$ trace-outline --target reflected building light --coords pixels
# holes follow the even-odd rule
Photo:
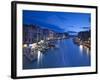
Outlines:
[[[37,63],[38,65],[42,63],[40,63],[42,60],[42,54],[39,50],[38,52],[37,55],[38,53]]]
[[[39,50],[37,54],[38,54],[38,59],[37,57],[38,60],[37,61],[39,65],[41,54],[41,52]]]
[[[88,47],[84,46],[85,50],[86,50],[86,54],[89,55],[90,51]]]
[[[89,48],[86,48],[87,54],[88,56],[90,52],[89,53]]]
[[[83,50],[83,46],[82,45],[79,46],[80,48],[81,53]]]

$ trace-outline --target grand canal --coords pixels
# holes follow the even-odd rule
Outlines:
[[[32,69],[47,68],[51,68],[66,67],[76,67],[85,66],[89,66],[91,65],[90,61],[91,63],[90,59],[91,61],[91,56],[90,52],[88,48],[81,46],[83,45],[78,45],[74,44],[72,38],[68,38],[70,39],[57,40],[56,45],[58,46],[57,48],[53,48],[48,50],[44,53],[39,52],[38,55],[37,60],[33,61],[30,61],[30,60],[25,57],[27,56],[23,56],[23,69]]]

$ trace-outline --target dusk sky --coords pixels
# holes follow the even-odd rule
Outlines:
[[[23,24],[34,24],[39,26],[43,28],[51,29],[59,32],[70,32],[68,33],[73,32],[71,33],[82,31],[89,30],[90,28],[91,14],[87,13],[76,13],[72,12],[74,13],[68,12],[53,12],[41,11],[37,11],[23,10]]]

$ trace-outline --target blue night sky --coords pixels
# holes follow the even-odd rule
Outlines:
[[[73,13],[69,12],[53,12],[41,11],[37,11],[23,10],[23,24],[34,24],[40,26],[40,27],[49,29],[54,30],[60,32],[66,32],[73,33],[81,31],[89,30],[90,28],[91,23],[90,25],[91,16],[90,18],[91,14],[87,13],[77,13],[71,12]]]

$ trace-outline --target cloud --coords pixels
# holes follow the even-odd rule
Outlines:
[[[90,29],[90,27],[80,27],[83,29]]]
[[[68,31],[68,33],[78,33],[75,31]]]

